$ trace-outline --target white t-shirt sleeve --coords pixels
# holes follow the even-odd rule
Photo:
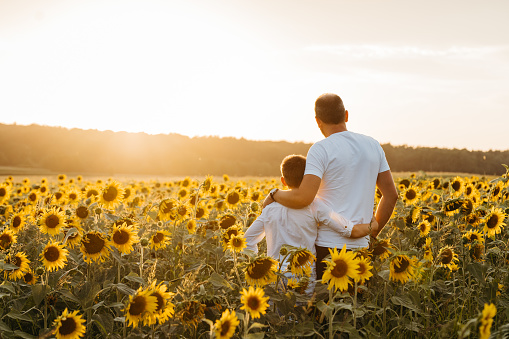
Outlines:
[[[319,227],[324,226],[328,226],[332,230],[344,237],[350,237],[354,225],[352,221],[344,217],[340,214],[333,211],[329,206],[319,199],[315,199],[313,205],[316,212],[317,220],[319,223]]]
[[[383,149],[380,144],[378,144],[380,149],[380,164],[379,173],[381,173],[390,170],[390,168]]]
[[[252,250],[253,252],[258,253],[258,248],[257,244],[262,241],[265,236],[265,232],[263,218],[263,212],[250,226],[245,233],[246,243],[248,250]]]
[[[328,161],[328,157],[325,149],[322,145],[314,143],[310,148],[307,154],[306,161],[305,175],[310,174],[314,175],[322,179],[326,169]]]

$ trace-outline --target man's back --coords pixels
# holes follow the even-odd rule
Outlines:
[[[317,195],[323,200],[335,211],[355,223],[369,223],[373,214],[374,198],[378,173],[389,170],[385,155],[379,143],[371,137],[347,131],[332,134],[327,138],[316,143],[311,147],[307,156],[306,174],[311,174],[322,178]],[[319,231],[316,243],[318,246],[334,248],[346,243],[348,248],[366,247],[368,243],[367,237],[355,239],[342,237],[327,227],[322,227]]]

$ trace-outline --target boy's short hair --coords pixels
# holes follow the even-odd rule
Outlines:
[[[292,154],[285,157],[282,162],[280,167],[281,173],[285,180],[288,186],[292,188],[298,188],[302,181],[304,175],[306,163],[306,157],[299,155]]]

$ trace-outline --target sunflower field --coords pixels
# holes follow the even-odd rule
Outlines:
[[[337,247],[327,259],[324,276],[309,294],[309,273],[314,264],[314,255],[305,249],[287,246],[281,249],[279,259],[267,257],[265,242],[260,242],[258,255],[247,250],[244,233],[261,212],[262,201],[271,188],[281,186],[275,178],[232,180],[226,175],[218,179],[208,176],[200,180],[187,177],[179,180],[85,180],[82,176],[35,179],[6,177],[0,185],[0,338],[302,338],[509,338],[509,251],[508,247],[509,181],[507,173],[497,178],[454,176],[430,176],[420,173],[394,179],[401,195],[391,219],[377,239],[372,239],[369,247],[352,251]],[[292,272],[294,277],[288,281],[282,267]]]

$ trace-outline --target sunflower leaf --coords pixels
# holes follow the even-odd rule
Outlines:
[[[215,272],[213,272],[208,280],[211,283],[215,286],[218,287],[226,287],[230,289],[234,289],[233,288],[229,282],[220,275]]]
[[[2,321],[0,319],[0,332],[3,333],[12,333],[12,331],[8,325]]]
[[[36,339],[37,337],[27,333],[20,331],[21,330],[18,330],[14,331],[14,334],[19,337],[27,339]]]
[[[119,284],[113,284],[112,287],[116,287],[119,291],[127,295],[133,295],[137,292],[135,290],[130,288],[126,285],[122,283],[117,283]]]
[[[132,272],[123,278],[125,278],[125,279],[133,282],[138,283],[142,285],[144,284],[144,280],[143,278],[138,276],[136,273]]]
[[[28,316],[19,312],[19,311],[12,309],[6,316],[16,320],[32,322],[32,319]]]
[[[33,286],[32,287],[32,296],[34,300],[35,305],[39,305],[41,302],[46,296],[50,289],[50,287],[46,285],[35,285]]]
[[[3,281],[1,285],[0,283],[0,288],[3,288],[8,290],[9,292],[14,293],[15,293],[15,289],[12,283],[8,281],[4,281],[4,283]]]

